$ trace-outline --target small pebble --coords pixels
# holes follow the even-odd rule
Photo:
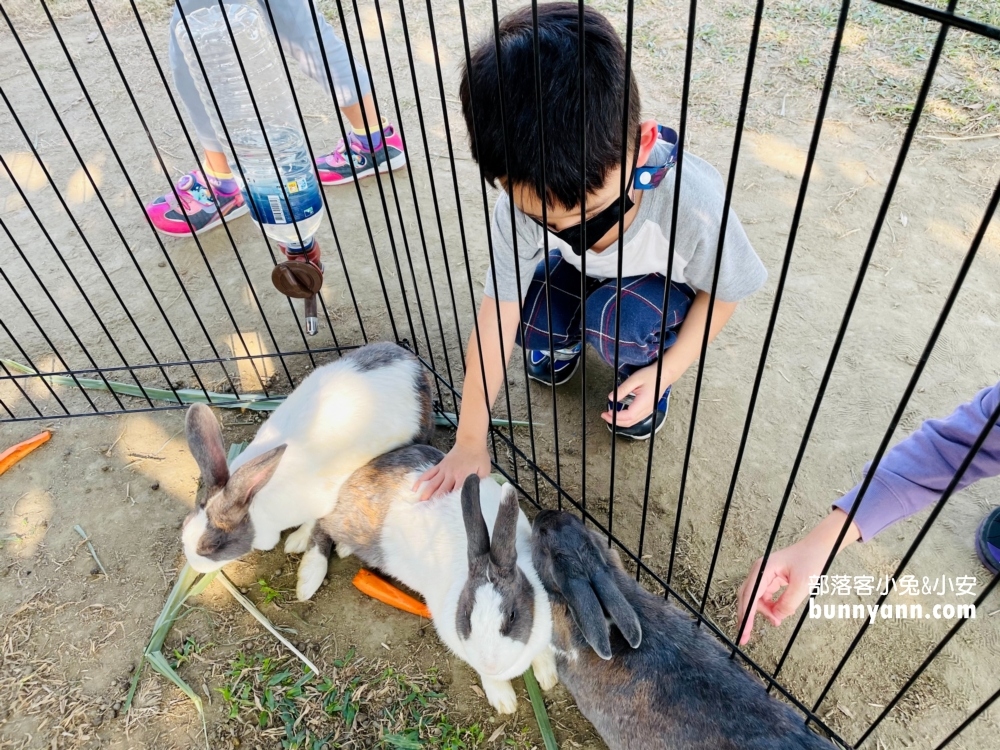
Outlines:
[[[240,590],[241,593],[245,595],[248,593],[248,589],[244,587],[241,587]]]
[[[109,472],[111,467],[107,465],[103,465],[101,469],[102,472]]]
[[[159,489],[160,485],[161,484],[157,481],[153,482],[151,486],[151,490],[155,491]]]
[[[166,262],[161,260],[156,264],[161,268],[166,267]]]
[[[100,573],[100,569],[96,566],[95,566],[90,570],[90,574],[94,576],[98,575]]]

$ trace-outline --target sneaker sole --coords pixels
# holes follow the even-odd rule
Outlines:
[[[399,169],[407,164],[405,152],[400,152],[397,156],[381,164],[377,171],[382,174]],[[349,178],[337,181],[323,181],[321,176],[320,183],[325,186],[336,186],[350,184],[356,181]],[[357,181],[359,181],[373,177],[376,173],[376,169],[370,169],[357,174]]]
[[[570,381],[579,367],[580,362],[579,357],[572,368],[570,368],[567,375],[553,384],[556,386],[560,386]],[[529,370],[528,377],[529,379],[540,383],[546,386],[552,385],[552,382],[531,374]]]
[[[177,232],[173,232],[154,225],[157,231],[165,236],[176,237],[183,237],[198,236],[214,229],[222,225],[222,219],[220,221],[206,225],[193,233],[189,231]],[[231,211],[223,216],[226,222],[249,213],[249,206],[245,204],[244,205]]]
[[[621,433],[615,433],[615,432],[611,424],[606,424],[610,432],[617,437],[626,438],[635,441],[644,441],[649,440],[652,434],[655,434],[662,430],[666,423],[666,418],[664,418],[652,433],[642,436],[637,436]]]

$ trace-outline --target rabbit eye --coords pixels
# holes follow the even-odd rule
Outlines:
[[[502,635],[507,635],[513,628],[515,624],[516,620],[516,611],[512,610],[507,615],[505,624],[502,630]]]

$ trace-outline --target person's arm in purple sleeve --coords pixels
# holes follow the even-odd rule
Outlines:
[[[920,428],[887,452],[883,458],[854,518],[863,541],[869,540],[882,530],[936,502],[952,480],[1000,400],[1000,383],[979,392],[973,400],[960,406],[947,418],[926,420]],[[983,478],[1000,475],[1000,426],[996,424],[958,484],[958,490]],[[855,503],[860,487],[860,483],[833,505],[847,513]]]
[[[938,501],[980,434],[1000,400],[999,383],[980,392],[969,402],[960,406],[945,419],[924,421],[921,427],[886,453],[878,468],[841,545],[840,550],[859,539],[868,540],[892,524]],[[769,558],[757,594],[751,603],[750,598],[762,559],[755,562],[739,591],[737,602],[740,622],[746,611],[750,610],[747,626],[740,635],[741,644],[749,640],[755,613],[759,612],[776,627],[797,609],[810,592],[810,579],[819,575],[858,495],[859,484],[834,504],[832,512],[802,539],[786,548],[775,551]],[[1000,475],[1000,425],[995,425],[958,484],[961,489],[982,478]],[[783,588],[776,600],[773,596]]]

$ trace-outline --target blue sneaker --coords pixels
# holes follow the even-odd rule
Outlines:
[[[526,350],[528,377],[546,385],[561,385],[571,379],[578,367],[582,351],[581,343],[568,348],[557,349],[553,352],[554,358],[549,357],[549,350]]]
[[[637,423],[629,427],[615,426],[614,430],[611,424],[607,425],[609,430],[618,436],[629,438],[635,440],[647,440],[655,432],[659,432],[665,423],[668,408],[671,389],[669,387],[659,400],[653,413]],[[609,409],[614,408],[619,412],[627,408],[635,398],[630,394],[616,405],[608,402]]]

